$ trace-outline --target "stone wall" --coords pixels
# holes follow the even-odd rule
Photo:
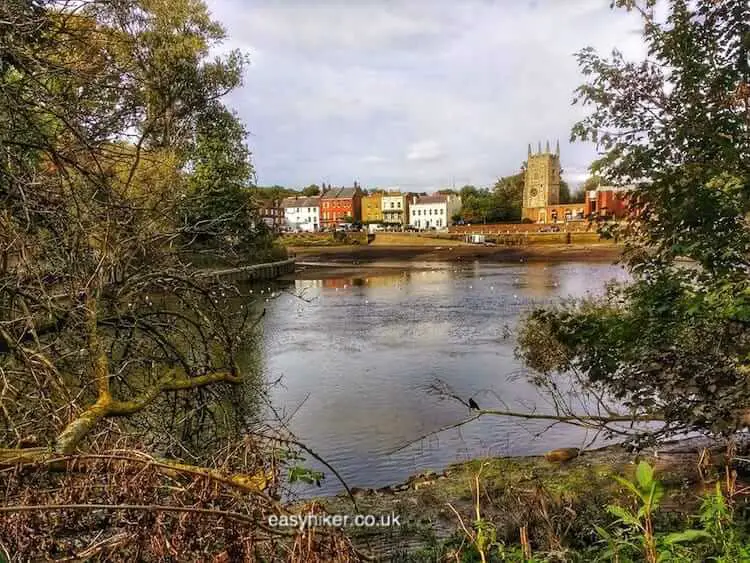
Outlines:
[[[235,268],[202,272],[200,277],[212,277],[220,280],[229,283],[274,279],[285,274],[294,273],[295,269],[295,258],[290,258],[285,260],[276,262],[262,264],[258,264]]]
[[[466,234],[500,234],[523,233],[537,233],[548,225],[541,225],[533,223],[499,223],[497,224],[484,224],[453,226],[449,227],[449,233]],[[572,222],[557,224],[561,232],[596,232],[596,226],[591,224],[587,221]]]

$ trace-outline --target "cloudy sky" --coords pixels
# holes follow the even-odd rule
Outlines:
[[[583,81],[572,54],[589,44],[606,54],[616,47],[632,58],[643,54],[637,19],[621,11],[612,11],[605,0],[207,0],[213,16],[224,24],[230,36],[224,48],[240,48],[251,57],[243,87],[229,95],[228,103],[240,114],[251,134],[249,140],[260,186],[276,184],[298,187],[323,181],[347,186],[357,179],[362,186],[432,190],[456,184],[490,185],[497,177],[516,173],[526,156],[528,143],[560,139],[564,180],[579,184],[596,153],[594,145],[569,142],[570,128],[587,109],[571,105],[573,89]]]

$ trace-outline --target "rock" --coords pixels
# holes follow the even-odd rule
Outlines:
[[[434,479],[429,479],[427,480],[421,480],[413,483],[413,488],[415,491],[433,484],[437,481]]]
[[[562,448],[548,451],[544,456],[547,461],[554,462],[563,462],[568,461],[577,457],[581,454],[580,450],[577,448]]]

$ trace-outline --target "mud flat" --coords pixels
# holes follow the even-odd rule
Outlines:
[[[451,245],[450,240],[435,246],[396,246],[374,245],[366,246],[290,247],[290,252],[297,257],[298,262],[335,263],[357,265],[381,261],[404,262],[444,262],[461,263],[478,261],[489,263],[496,263],[532,261],[557,262],[578,261],[615,262],[621,257],[622,247],[611,243],[604,243],[581,245],[546,245],[519,247],[464,245]]]

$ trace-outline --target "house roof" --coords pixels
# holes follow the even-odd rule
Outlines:
[[[333,188],[322,195],[322,199],[349,199],[354,197],[358,190],[357,188],[345,188]]]
[[[448,199],[446,195],[436,194],[437,195],[425,196],[421,196],[416,198],[416,204],[429,204],[446,203]]]
[[[320,198],[316,196],[312,196],[308,197],[304,196],[298,196],[296,197],[290,197],[284,198],[281,205],[283,208],[306,207],[318,207],[320,204]]]

